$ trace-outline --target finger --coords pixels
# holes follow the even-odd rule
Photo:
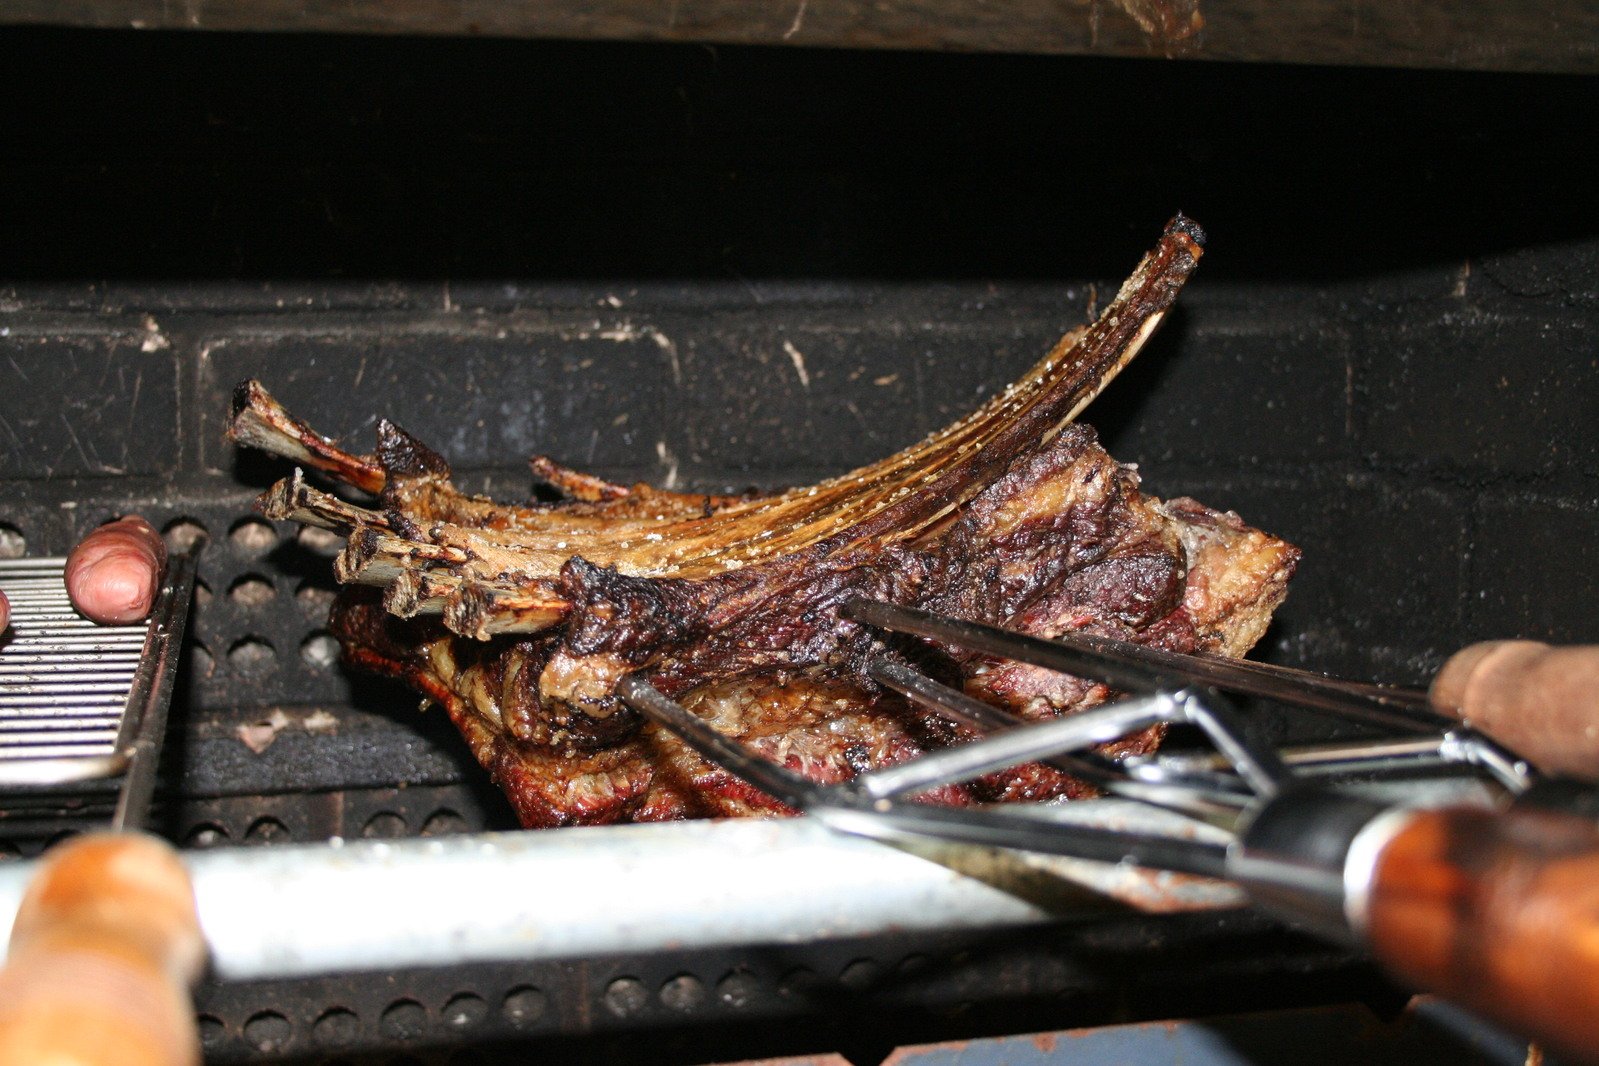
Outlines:
[[[9,614],[10,610],[9,603],[4,593],[0,591],[0,631],[3,631],[9,623]]]
[[[1437,675],[1430,692],[1436,709],[1467,721],[1548,770],[1599,780],[1599,646],[1553,646],[1531,641],[1493,641],[1471,646],[1456,654]]]
[[[165,546],[156,531],[141,518],[130,516],[100,527],[89,534],[69,556],[65,571],[66,590],[75,607],[90,620],[104,624],[124,624],[139,621],[147,615],[153,602],[165,557]]]

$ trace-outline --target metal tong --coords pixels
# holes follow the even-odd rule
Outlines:
[[[700,754],[781,801],[838,830],[891,843],[936,839],[1138,865],[1234,881],[1260,907],[1310,931],[1368,948],[1397,978],[1440,993],[1580,1058],[1599,1056],[1599,827],[1591,816],[1593,789],[1545,776],[1493,739],[1435,713],[1420,691],[1347,681],[1255,663],[1175,654],[1087,636],[1047,640],[859,598],[844,606],[844,615],[858,622],[1091,678],[1131,695],[1070,717],[1030,724],[926,677],[886,653],[867,663],[869,677],[921,704],[991,735],[831,785],[819,785],[750,753],[634,674],[617,688],[626,703],[679,736]],[[916,801],[920,793],[1032,761],[1045,761],[1120,795],[1176,810],[1232,830],[1231,843],[1063,824],[1048,818],[1048,806],[1017,804],[957,808]],[[1396,738],[1284,754],[1259,742],[1221,690],[1278,700],[1383,727]],[[1509,804],[1470,803],[1431,808],[1374,797],[1335,782],[1328,774],[1425,768],[1443,766],[1485,775],[1502,787]],[[1215,747],[1217,758],[1178,755],[1112,762],[1088,750],[1160,722],[1196,726]]]

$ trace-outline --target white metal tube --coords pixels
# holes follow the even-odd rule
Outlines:
[[[893,931],[993,927],[1045,921],[1062,909],[1091,911],[1128,902],[1163,909],[1239,906],[1242,898],[1229,885],[1097,863],[1049,859],[1047,868],[1063,879],[1059,907],[1047,907],[995,887],[1024,860],[1036,899],[1039,862],[987,855],[982,880],[879,843],[843,837],[808,819],[699,822],[478,835],[394,842],[368,841],[185,853],[214,970],[222,979],[256,979],[519,959],[579,958],[606,954],[841,938]],[[0,867],[0,929],[7,930],[32,863]]]

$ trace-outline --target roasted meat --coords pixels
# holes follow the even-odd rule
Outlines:
[[[860,595],[1045,635],[1083,629],[1180,650],[1242,655],[1263,632],[1297,562],[1296,548],[1190,500],[1160,501],[1140,493],[1136,472],[1113,461],[1075,416],[1149,338],[1201,255],[1202,233],[1179,215],[1097,321],[1070,333],[1026,375],[968,417],[885,460],[814,486],[762,497],[688,494],[613,484],[538,457],[532,471],[564,498],[555,503],[508,506],[458,492],[443,458],[384,420],[373,455],[351,455],[291,416],[255,381],[238,386],[231,436],[239,443],[283,454],[377,499],[359,506],[312,487],[299,469],[262,496],[264,514],[334,529],[348,538],[334,571],[345,585],[329,620],[349,662],[401,678],[444,707],[529,827],[779,810],[778,806],[642,721],[613,695],[619,678],[638,671],[724,731],[811,778],[836,781],[964,738],[958,728],[874,687],[860,669],[867,655],[886,651],[1029,718],[1070,713],[1106,698],[1102,686],[922,642],[896,640],[840,617],[841,605]],[[944,802],[1074,795],[1086,787],[1047,767],[1027,766],[938,794]],[[1117,751],[1147,750],[1160,739],[1156,730],[1121,742]]]

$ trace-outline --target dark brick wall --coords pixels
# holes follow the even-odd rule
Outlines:
[[[270,787],[283,774],[448,780],[457,751],[436,722],[394,713],[411,698],[349,679],[314,653],[327,559],[284,528],[257,542],[239,521],[280,466],[234,455],[220,440],[230,386],[255,375],[325,431],[364,440],[377,416],[389,415],[446,452],[473,486],[514,498],[529,488],[521,458],[538,450],[609,475],[718,488],[806,481],[885,454],[958,415],[1007,381],[1106,296],[1177,207],[1210,228],[1210,253],[1167,328],[1088,416],[1154,491],[1225,506],[1305,547],[1302,575],[1261,654],[1284,663],[1419,682],[1455,647],[1490,635],[1599,640],[1591,599],[1599,528],[1599,225],[1589,203],[1599,172],[1585,150],[1599,91],[1590,80],[1072,60],[451,41],[0,32],[9,49],[0,161],[8,247],[0,268],[0,524],[50,552],[119,510],[201,522],[211,531],[187,702],[186,745],[210,788]],[[322,706],[342,714],[338,768],[306,763],[305,723]],[[246,759],[235,731],[275,706],[292,709],[284,742]],[[260,603],[230,593],[250,576],[272,585]]]

